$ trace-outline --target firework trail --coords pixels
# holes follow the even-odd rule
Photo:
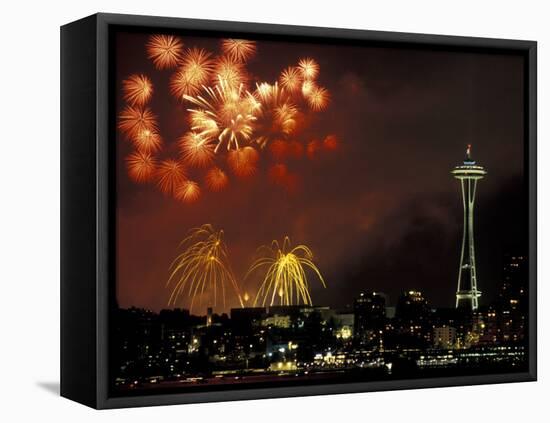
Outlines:
[[[282,247],[275,239],[270,247],[266,246],[259,248],[265,254],[256,260],[249,269],[246,278],[259,269],[267,268],[254,302],[254,306],[259,305],[263,306],[284,305],[304,304],[311,305],[312,303],[306,271],[308,268],[318,278],[323,287],[327,287],[319,270],[313,261],[313,253],[307,246],[301,245],[291,248],[290,240],[288,236],[284,238]]]
[[[216,231],[212,225],[203,225],[202,227],[193,229],[188,237],[181,243],[185,248],[182,254],[176,257],[170,268],[170,275],[166,286],[173,286],[168,302],[168,306],[174,306],[184,296],[191,298],[190,308],[191,312],[197,299],[201,305],[203,295],[207,294],[209,298],[209,305],[215,306],[221,305],[225,307],[226,288],[232,288],[242,307],[243,305],[237,283],[230,266],[227,248],[224,242],[224,234],[223,230]]]

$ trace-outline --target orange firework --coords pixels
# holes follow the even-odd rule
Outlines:
[[[275,160],[281,161],[287,158],[287,156],[289,152],[289,147],[287,142],[281,139],[278,139],[269,144],[269,149],[270,151]]]
[[[304,79],[308,80],[312,80],[316,78],[319,72],[319,66],[315,60],[308,58],[304,58],[299,61],[298,67]]]
[[[285,183],[288,172],[288,167],[284,164],[279,163],[272,166],[270,168],[268,172],[269,179],[275,184],[279,185],[283,185]]]
[[[183,184],[187,178],[182,164],[177,161],[170,159],[162,161],[158,167],[157,174],[158,178],[157,183],[161,191],[167,194],[174,194],[177,188]]]
[[[230,58],[234,61],[245,62],[256,53],[256,42],[242,39],[223,39],[222,42],[222,51]]]
[[[145,182],[151,180],[154,174],[156,165],[156,161],[150,154],[137,151],[129,155],[126,159],[128,170],[128,174],[131,179],[137,182]]]
[[[146,47],[148,56],[153,62],[157,69],[167,69],[174,68],[182,58],[183,43],[180,38],[170,35],[154,35],[150,37]]]
[[[325,88],[319,87],[314,87],[311,91],[306,97],[309,105],[312,110],[316,111],[320,111],[325,109],[328,104],[330,97],[329,92]]]
[[[217,167],[214,167],[208,171],[205,178],[206,184],[209,189],[214,192],[218,192],[224,189],[228,184],[228,178],[224,171]]]
[[[209,52],[203,49],[197,48],[187,49],[187,50],[183,59],[183,66],[188,73],[192,81],[197,85],[201,85],[207,82],[210,75],[214,68],[214,62]]]
[[[174,194],[175,198],[183,202],[190,203],[197,201],[200,195],[200,188],[198,184],[193,181],[187,180],[180,185],[176,188]]]
[[[303,82],[303,77],[301,71],[296,67],[289,67],[283,71],[280,76],[279,80],[283,88],[288,91],[292,93],[296,92],[300,89]]]
[[[153,130],[146,128],[148,129],[141,130],[136,136],[132,138],[133,143],[138,150],[145,153],[150,153],[158,151],[161,147],[162,143],[162,140],[159,134]]]
[[[170,87],[172,94],[181,99],[185,95],[194,95],[198,93],[203,85],[207,83],[213,70],[214,64],[210,53],[203,49],[195,48],[187,49],[182,61],[182,65],[172,76],[170,82]]]
[[[221,79],[216,87],[202,87],[205,94],[194,97],[183,95],[185,99],[198,108],[188,109],[190,113],[191,129],[204,139],[210,141],[216,140],[215,154],[223,143],[227,146],[227,150],[238,149],[245,143],[249,143],[253,132],[253,125],[256,120],[256,115],[260,106],[254,97],[240,85],[237,89]]]
[[[337,137],[336,136],[331,134],[326,137],[323,142],[323,146],[325,150],[332,151],[337,150],[339,147],[340,143]]]
[[[194,132],[189,132],[179,139],[179,144],[182,154],[182,158],[191,165],[197,167],[205,167],[211,163],[214,157],[214,147],[212,142],[203,138],[198,134]]]
[[[309,159],[311,159],[315,158],[321,147],[319,140],[311,140],[307,145],[306,149],[306,153]]]
[[[147,108],[143,108],[132,106],[126,106],[124,110],[119,115],[118,128],[130,138],[135,139],[142,131],[149,130],[155,132],[157,131],[156,116]]]
[[[224,56],[217,60],[214,69],[214,77],[213,82],[216,83],[222,82],[231,88],[235,88],[242,84],[246,84],[247,77],[242,63],[234,61],[230,58]]]
[[[304,150],[303,146],[300,142],[296,141],[292,141],[288,144],[288,148],[290,156],[295,159],[298,159],[302,157]]]
[[[255,126],[257,136],[256,141],[263,149],[273,138],[284,137],[292,133],[296,126],[296,119],[298,112],[297,107],[291,103],[290,98],[284,89],[279,89],[278,83],[271,85],[267,83],[257,84],[257,88],[254,94],[260,104],[257,115],[257,120]]]
[[[241,148],[237,150],[233,150],[229,153],[228,158],[228,164],[231,169],[236,176],[245,178],[254,175],[257,169],[257,163],[259,159],[258,153],[253,147],[247,146],[248,147]]]
[[[153,91],[153,87],[151,81],[147,76],[140,74],[133,74],[122,82],[123,97],[129,104],[133,106],[135,105],[142,106],[148,102],[152,95]]]

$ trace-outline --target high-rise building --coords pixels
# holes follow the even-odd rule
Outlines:
[[[354,317],[354,341],[359,345],[363,345],[376,344],[381,331],[384,327],[386,318],[385,311],[386,300],[384,295],[376,292],[364,293],[362,292],[359,297],[355,299],[353,311]]]
[[[502,341],[520,341],[524,339],[526,326],[527,312],[527,285],[528,281],[527,262],[527,258],[522,255],[510,255],[505,258],[502,283],[499,291],[498,306],[498,311],[500,319],[500,337]]]
[[[487,173],[485,169],[474,161],[471,156],[471,145],[468,145],[466,152],[466,157],[461,165],[456,166],[452,171],[453,176],[460,181],[461,192],[463,208],[463,231],[456,297],[456,308],[465,307],[475,311],[478,307],[478,300],[482,293],[478,289],[475,255],[474,230],[474,208],[477,185],[478,181],[484,178]]]
[[[421,292],[417,290],[410,290],[403,293],[399,298],[396,307],[395,321],[396,325],[396,329],[400,335],[402,341],[406,344],[418,346],[430,342],[432,335],[432,324],[431,320],[432,314],[427,301]]]

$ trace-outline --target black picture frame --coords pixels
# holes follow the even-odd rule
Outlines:
[[[533,41],[524,41],[356,30],[187,19],[125,15],[99,13],[61,27],[61,395],[97,409],[173,404],[360,392],[513,382],[534,381],[537,377],[537,344],[536,207],[536,101],[537,44]],[[428,46],[433,49],[480,51],[512,51],[524,56],[525,60],[525,155],[528,183],[529,253],[529,302],[528,341],[529,371],[518,373],[340,384],[252,389],[236,389],[199,393],[163,394],[144,396],[113,397],[109,395],[108,336],[109,310],[113,300],[113,211],[114,193],[112,187],[114,155],[108,141],[113,125],[110,111],[112,87],[110,78],[109,35],[113,27],[190,30],[221,34],[252,35],[256,37],[291,37],[317,41],[367,42],[371,45]]]

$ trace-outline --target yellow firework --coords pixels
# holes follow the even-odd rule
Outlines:
[[[150,37],[146,47],[148,56],[153,62],[156,68],[161,69],[167,69],[174,68],[182,58],[183,42],[177,37],[170,35],[154,35]]]
[[[304,81],[301,88],[302,88],[302,92],[303,96],[307,98],[313,91],[316,87],[315,83],[311,81],[307,80],[305,81]]]
[[[265,254],[256,260],[248,271],[246,277],[260,269],[267,269],[255,298],[254,305],[269,306],[278,305],[312,304],[309,284],[306,270],[312,272],[319,280],[324,288],[326,286],[324,280],[318,268],[313,261],[313,253],[307,246],[301,245],[291,248],[290,238],[286,236],[281,247],[275,239],[270,247],[266,246],[259,248]]]
[[[257,114],[257,118],[255,126],[256,134],[256,142],[263,148],[272,140],[283,137],[290,134],[295,130],[298,113],[298,109],[291,101],[289,96],[284,89],[280,89],[277,82],[272,85],[266,83],[258,84],[254,94],[260,104]]]
[[[282,87],[289,92],[294,93],[300,90],[301,86],[303,82],[303,77],[301,71],[296,67],[289,67],[283,71],[280,76],[279,80]]]
[[[153,93],[153,86],[150,79],[146,76],[142,74],[135,74],[130,76],[122,82],[122,87],[124,100],[128,102],[131,106],[137,105],[142,106],[148,102]]]
[[[309,80],[315,79],[319,72],[319,66],[316,61],[310,58],[304,58],[299,61],[298,67],[304,79]]]
[[[253,41],[241,39],[223,39],[222,42],[222,51],[230,58],[235,61],[245,62],[256,53],[256,43]]]
[[[243,305],[236,280],[230,266],[227,248],[224,241],[224,231],[215,229],[212,225],[203,225],[202,227],[193,229],[181,245],[185,247],[183,253],[176,257],[170,268],[170,275],[166,286],[173,286],[168,302],[168,306],[174,306],[183,296],[191,299],[190,307],[192,311],[197,299],[201,305],[204,296],[208,298],[208,305],[213,306],[223,305],[225,308],[226,289],[232,288],[242,307]]]
[[[190,180],[185,180],[180,186],[176,188],[174,195],[176,199],[186,203],[192,203],[197,201],[200,195],[200,189],[199,185],[195,182]]]
[[[198,134],[194,132],[189,132],[179,139],[179,146],[182,153],[182,157],[184,161],[192,166],[199,167],[205,167],[213,161],[214,155],[214,146],[212,142],[202,137]]]
[[[173,195],[186,179],[186,174],[182,164],[177,161],[170,159],[161,162],[157,170],[157,176],[158,178],[157,183],[160,190],[165,193]]]
[[[220,80],[229,87],[234,88],[246,83],[247,81],[247,77],[242,63],[235,61],[228,57],[222,56],[216,61],[214,69],[214,74],[213,82],[217,84]]]
[[[162,140],[159,134],[151,129],[147,128],[138,132],[132,139],[132,141],[137,149],[142,152],[146,153],[150,153],[158,151],[161,147],[162,143]]]
[[[147,108],[142,108],[135,106],[126,106],[119,115],[118,128],[131,139],[136,139],[143,131],[148,130],[155,132],[157,131],[156,116]]]
[[[182,61],[182,65],[172,76],[170,80],[170,89],[173,95],[182,100],[183,95],[196,95],[200,90],[203,85],[207,83],[213,70],[214,64],[210,53],[203,49],[195,48],[187,49]]]
[[[325,88],[319,87],[313,87],[309,93],[306,98],[309,105],[312,110],[316,111],[320,111],[326,108],[328,104],[330,98],[329,93]]]
[[[256,114],[261,106],[252,95],[241,86],[233,87],[221,79],[215,87],[203,87],[204,94],[193,97],[184,94],[184,98],[197,108],[187,109],[190,113],[191,129],[205,140],[215,140],[216,144],[214,150],[215,154],[224,143],[228,151],[232,149],[238,149],[244,144],[249,143],[253,132],[253,125],[256,120]]]
[[[131,179],[137,182],[145,182],[151,180],[154,174],[156,166],[156,161],[150,154],[137,151],[129,155],[126,159],[128,170],[128,174]]]

